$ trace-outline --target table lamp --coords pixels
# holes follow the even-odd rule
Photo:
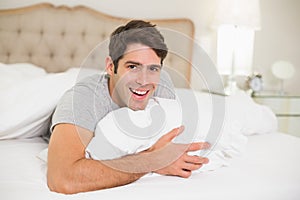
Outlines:
[[[217,45],[217,62],[218,70],[221,75],[228,75],[228,78],[225,89],[225,94],[231,94],[238,90],[235,79],[236,75],[248,75],[252,72],[253,52],[255,31],[261,29],[260,20],[260,13],[259,0],[217,0],[217,5],[214,19],[212,25],[212,27],[216,28],[218,32]]]
[[[280,80],[280,88],[279,93],[280,95],[284,95],[285,94],[284,89],[284,80],[290,79],[294,74],[295,71],[294,66],[293,64],[288,61],[282,60],[278,60],[280,61],[277,61],[273,64],[271,69],[274,76]]]

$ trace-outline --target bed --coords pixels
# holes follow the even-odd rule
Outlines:
[[[300,163],[299,159],[300,151],[300,138],[278,132],[275,115],[266,107],[254,103],[251,98],[244,94],[228,97],[196,91],[189,87],[192,69],[192,56],[194,48],[194,24],[188,19],[172,19],[152,20],[164,34],[168,45],[172,51],[167,58],[166,65],[179,95],[186,99],[190,91],[195,94],[199,112],[199,118],[201,125],[197,127],[200,132],[211,130],[209,116],[213,114],[210,109],[212,98],[220,99],[225,102],[224,119],[220,127],[224,135],[234,133],[230,136],[216,140],[215,153],[209,154],[217,156],[221,152],[226,161],[205,170],[195,172],[190,178],[186,179],[175,177],[150,174],[131,184],[115,188],[71,195],[58,194],[49,190],[46,181],[46,175],[47,165],[42,154],[48,145],[42,136],[47,130],[50,117],[56,103],[60,97],[79,78],[79,70],[85,76],[95,70],[103,70],[101,61],[106,52],[99,52],[106,48],[96,48],[106,46],[109,33],[117,26],[129,20],[110,16],[82,6],[73,7],[61,6],[55,6],[44,3],[27,7],[0,11],[0,58],[1,66],[0,135],[0,195],[2,199],[120,199],[250,199],[282,199],[295,200],[300,198]],[[92,70],[82,70],[84,68]]]

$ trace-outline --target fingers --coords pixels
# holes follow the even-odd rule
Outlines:
[[[188,155],[189,152],[194,151],[200,150],[209,147],[208,143],[204,143],[202,142],[198,143],[184,144],[178,144],[170,142],[169,141],[168,145],[163,145],[155,152],[158,154],[155,154],[156,160],[160,160],[160,164],[170,165],[170,164],[179,159],[181,162],[185,162],[202,164],[206,164],[208,161],[208,159],[197,156]],[[156,144],[155,147],[156,147],[160,144]],[[166,140],[164,141],[168,141],[170,140]]]
[[[203,164],[199,164],[189,163],[185,163],[183,167],[183,170],[191,171],[191,172],[195,170],[197,170],[201,168]]]
[[[183,178],[187,178],[191,176],[193,170],[194,171],[200,169],[203,165],[208,163],[209,162],[208,158],[197,156],[191,156],[187,154],[189,153],[184,153],[183,155],[179,157],[176,161],[169,165],[163,168],[161,168],[153,172],[155,172],[160,174],[169,175],[173,175],[178,176]]]
[[[174,175],[182,177],[187,178],[191,175],[192,171],[196,170],[202,167],[202,165],[208,163],[208,159],[203,157],[197,156],[188,155],[189,152],[194,151],[210,148],[210,145],[206,142],[197,142],[186,144],[173,143],[172,140],[184,131],[184,125],[174,129],[163,136],[150,148],[145,152],[149,153],[150,157],[153,158],[155,164],[152,171],[160,174],[169,175]]]
[[[169,144],[173,139],[184,131],[184,126],[179,126],[181,127],[175,128],[166,134],[161,137],[154,145],[144,152],[152,152],[158,149],[160,149],[167,146],[167,144]]]
[[[161,137],[152,147],[151,149],[150,147],[150,151],[154,150],[155,149],[159,149],[165,146],[169,143],[177,136],[183,132],[184,128],[184,126],[179,126],[181,127],[175,128],[166,134]]]
[[[175,128],[171,131],[163,136],[162,136],[160,140],[163,141],[167,142],[171,142],[173,139],[184,131],[184,126],[179,126],[181,127]]]
[[[183,169],[179,171],[177,175],[178,176],[182,177],[183,178],[188,178],[192,175],[192,171]]]
[[[190,156],[186,155],[185,160],[181,165],[181,168],[178,172],[178,176],[185,178],[187,178],[191,176],[193,170],[194,171],[200,169],[203,165],[208,163],[209,162],[208,158],[195,156]]]
[[[197,143],[192,143],[188,146],[187,151],[194,151],[206,149],[210,148],[210,144],[206,142],[195,142]]]
[[[187,178],[191,176],[193,171],[200,169],[203,165],[203,164],[188,163],[184,163],[186,164],[182,165],[182,168],[177,171],[177,176],[179,176],[183,178]]]
[[[183,160],[187,163],[202,164],[207,164],[209,161],[209,159],[205,157],[197,156],[191,156],[187,154],[186,154],[183,159],[185,159]]]

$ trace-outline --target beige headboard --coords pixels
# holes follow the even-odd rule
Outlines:
[[[129,21],[130,19],[114,17],[99,12],[83,6],[70,7],[64,6],[56,6],[46,3],[26,7],[7,10],[0,10],[0,62],[7,63],[13,63],[28,62],[44,68],[49,72],[60,72],[72,67],[79,67],[86,64],[90,67],[104,67],[104,58],[107,48],[103,48],[107,44],[110,33],[118,26]],[[194,29],[193,23],[187,19],[164,19],[160,20],[147,20],[157,25],[164,36],[169,49],[169,54],[164,64],[171,75],[174,82],[177,87],[187,87],[190,80],[191,70],[191,63],[193,47]],[[183,77],[186,79],[186,83],[179,79]],[[91,53],[94,48],[95,50]]]

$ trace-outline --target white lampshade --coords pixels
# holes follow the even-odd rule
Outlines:
[[[213,21],[212,26],[216,28],[220,27],[222,25],[234,25],[240,27],[245,27],[250,28],[254,30],[258,30],[261,28],[260,15],[260,11],[259,0],[217,0],[217,6],[215,16]]]
[[[248,75],[252,73],[253,57],[255,30],[259,30],[261,28],[260,17],[260,4],[259,0],[217,0],[217,5],[213,22],[212,21],[212,26],[218,30],[218,38],[217,55],[218,53],[217,61],[218,69],[221,74],[236,75]]]
[[[272,66],[272,71],[273,75],[279,79],[290,79],[294,74],[295,70],[293,64],[287,61],[282,60],[275,62]]]

